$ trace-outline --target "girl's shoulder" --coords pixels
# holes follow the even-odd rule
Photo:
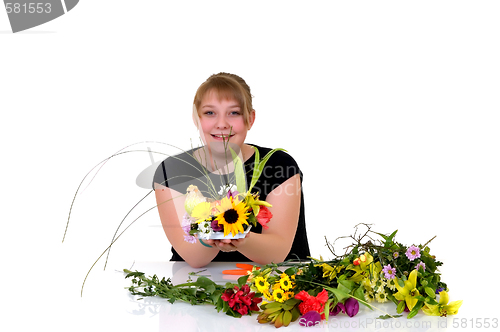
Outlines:
[[[287,167],[285,166],[296,167],[298,170],[298,165],[294,158],[287,151],[279,150],[275,150],[272,154],[265,165],[280,166]],[[258,149],[259,153],[259,159],[262,160],[267,154],[274,149],[263,147],[253,144],[248,144]],[[252,163],[255,159],[255,154],[252,158]]]

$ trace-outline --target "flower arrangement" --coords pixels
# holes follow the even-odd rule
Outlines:
[[[135,277],[129,289],[132,294],[144,296],[153,296],[157,295],[167,297],[172,303],[176,300],[184,300],[193,304],[212,303],[217,309],[235,317],[258,312],[258,323],[270,323],[277,327],[287,326],[298,319],[300,326],[313,326],[330,317],[342,314],[352,317],[358,314],[360,305],[381,311],[374,303],[393,302],[396,313],[385,313],[379,319],[395,319],[406,313],[408,320],[421,312],[427,315],[444,316],[457,314],[463,301],[449,302],[448,287],[442,280],[437,268],[442,265],[430,252],[428,245],[432,239],[423,245],[406,246],[395,241],[396,230],[390,236],[372,231],[370,225],[363,224],[368,230],[362,235],[356,236],[358,225],[355,234],[351,237],[354,241],[343,255],[337,256],[331,244],[327,241],[327,246],[336,257],[334,260],[313,259],[309,262],[294,263],[289,261],[277,264],[269,264],[261,267],[255,266],[246,275],[239,278],[237,284],[227,283],[225,287],[216,284],[203,277],[199,277],[197,282],[175,286],[164,280],[160,283],[157,277],[146,278],[142,273],[127,271],[126,278]],[[176,295],[186,288],[190,288],[191,299]],[[374,235],[380,236],[380,240],[372,239]],[[162,291],[165,286],[170,292]]]
[[[274,149],[267,153],[261,161],[259,151],[255,146],[255,164],[250,185],[246,188],[246,178],[242,161],[232,148],[226,144],[225,148],[230,150],[234,167],[234,184],[227,184],[221,187],[217,194],[213,194],[216,190],[212,190],[212,197],[208,198],[203,196],[196,185],[188,185],[185,201],[185,212],[181,226],[185,233],[184,240],[191,243],[196,243],[197,238],[202,239],[240,238],[245,236],[252,226],[256,226],[258,222],[264,229],[268,228],[267,223],[272,219],[272,214],[268,208],[273,205],[259,199],[259,194],[250,192],[261,175],[265,165],[274,152],[284,149]]]
[[[268,208],[272,205],[259,199],[259,195],[248,191],[243,194],[239,193],[235,185],[229,185],[220,188],[219,194],[223,197],[217,200],[204,197],[195,185],[190,185],[187,190],[187,194],[185,202],[185,208],[186,212],[183,217],[182,226],[185,233],[184,240],[191,243],[196,243],[197,238],[204,239],[238,238],[243,237],[250,231],[251,226],[256,226],[257,222],[261,224],[263,228],[268,228],[267,223],[272,219],[272,214]]]

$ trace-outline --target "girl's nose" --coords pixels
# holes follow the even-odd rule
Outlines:
[[[216,125],[217,129],[228,129],[229,127],[229,125],[225,116],[220,116],[218,120]]]

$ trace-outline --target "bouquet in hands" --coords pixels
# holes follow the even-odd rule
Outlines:
[[[258,149],[255,147],[255,165],[249,189],[246,190],[245,174],[241,160],[232,150],[234,167],[235,184],[228,184],[221,187],[217,197],[208,198],[203,195],[196,185],[188,185],[185,201],[185,213],[181,225],[185,233],[185,242],[196,243],[197,239],[234,239],[243,238],[250,230],[252,226],[256,227],[258,222],[265,229],[269,228],[268,224],[272,217],[272,213],[268,208],[273,205],[259,199],[259,194],[250,192],[261,174],[265,164],[271,155],[276,151],[281,149],[273,149],[260,161]]]

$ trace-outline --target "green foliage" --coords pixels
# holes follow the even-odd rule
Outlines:
[[[181,301],[189,303],[193,305],[202,304],[211,304],[216,305],[218,300],[225,288],[217,284],[208,278],[203,276],[199,276],[196,281],[177,285],[173,285],[170,278],[166,279],[162,277],[161,281],[155,274],[151,277],[146,277],[144,273],[138,271],[134,272],[124,269],[127,274],[124,278],[132,278],[132,285],[127,289],[134,295],[138,295],[144,297],[157,296],[168,299],[171,304],[177,301]]]

